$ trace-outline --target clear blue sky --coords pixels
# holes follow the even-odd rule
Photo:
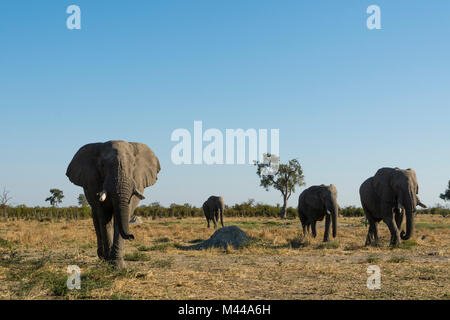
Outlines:
[[[47,205],[44,201],[52,187],[61,188],[66,196],[63,205],[73,205],[82,189],[70,183],[65,174],[66,167],[79,147],[87,143],[119,139],[147,143],[159,157],[162,168],[157,185],[146,189],[144,204],[159,200],[163,205],[189,202],[199,206],[210,194],[222,194],[227,205],[253,198],[257,201],[273,204],[281,203],[280,193],[261,189],[253,166],[176,166],[171,163],[170,152],[175,143],[170,141],[172,130],[179,128],[193,129],[193,120],[202,120],[204,128],[244,128],[280,128],[280,150],[282,162],[297,157],[303,168],[307,185],[334,183],[338,189],[338,199],[341,205],[359,205],[358,189],[361,183],[383,165],[416,169],[422,201],[430,206],[440,202],[439,194],[444,191],[450,176],[450,1],[382,1],[378,0],[314,1],[285,0],[199,1],[172,0],[168,1],[40,1],[6,0],[0,2],[0,188],[10,189],[14,204]],[[82,13],[82,30],[66,29],[66,7],[71,4],[80,5]],[[372,4],[380,5],[382,30],[368,30],[366,8]],[[301,187],[291,198],[289,205],[296,206]]]

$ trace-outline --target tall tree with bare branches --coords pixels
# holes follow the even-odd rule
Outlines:
[[[0,195],[0,208],[4,209],[3,210],[4,217],[7,218],[7,209],[8,205],[12,198],[10,195],[10,191],[6,190],[6,188],[5,187]]]

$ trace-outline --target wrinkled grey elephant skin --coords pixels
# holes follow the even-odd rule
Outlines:
[[[231,245],[233,248],[238,249],[247,244],[250,240],[244,231],[242,231],[239,227],[235,226],[227,226],[215,231],[213,235],[209,239],[202,242],[198,244],[186,247],[180,247],[180,249],[189,250],[199,250],[211,248],[226,248]]]
[[[323,241],[329,241],[329,236],[330,222],[332,225],[332,232],[333,238],[336,237],[337,231],[337,219],[339,207],[337,201],[337,191],[334,185],[327,186],[326,185],[312,186],[302,192],[299,197],[298,211],[304,234],[306,235],[311,227],[313,237],[316,237],[316,225],[317,221],[322,221],[325,217],[325,228]]]
[[[390,244],[394,246],[399,244],[399,239],[406,240],[412,236],[414,231],[414,215],[416,211],[416,206],[427,207],[418,199],[418,184],[416,174],[413,169],[408,169],[404,170],[397,168],[382,168],[377,171],[375,175],[363,182],[359,190],[360,194],[361,202],[364,212],[369,223],[369,228],[366,240],[366,245],[374,244],[378,243],[378,238],[377,223],[382,220],[385,222],[389,229],[391,234]],[[403,218],[406,214],[406,231],[400,231]]]
[[[76,185],[83,187],[88,202],[92,209],[92,216],[97,238],[97,252],[99,257],[109,261],[118,267],[124,267],[123,254],[123,239],[131,240],[135,238],[129,231],[129,220],[140,200],[144,199],[143,193],[145,188],[151,186],[156,183],[160,167],[159,160],[150,148],[144,144],[134,142],[116,141],[109,141],[104,143],[96,143],[88,144],[79,149],[68,166],[66,174],[70,181]]]
[[[204,202],[202,207],[207,221],[207,225],[209,229],[211,220],[214,224],[214,228],[217,228],[217,224],[219,220],[219,216],[222,227],[224,227],[223,220],[224,205],[224,201],[222,197],[220,196],[211,196]]]

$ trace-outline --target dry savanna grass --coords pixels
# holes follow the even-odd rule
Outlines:
[[[200,251],[188,251],[181,248],[209,238],[215,230],[207,228],[203,218],[185,218],[143,219],[143,223],[131,227],[137,240],[126,243],[127,269],[117,270],[97,258],[95,233],[91,220],[41,222],[20,220],[0,222],[0,298],[5,299],[450,299],[449,267],[450,219],[439,216],[418,216],[416,220],[415,239],[402,242],[398,248],[389,248],[389,232],[384,224],[380,223],[379,230],[381,242],[378,246],[364,247],[367,230],[363,218],[340,218],[337,238],[325,244],[321,242],[323,235],[323,222],[319,225],[317,238],[302,237],[298,220],[282,220],[271,218],[225,218],[225,225],[235,225],[244,230],[251,239],[250,243],[239,249],[211,249]],[[69,264],[81,267],[81,290],[68,290],[66,284],[68,275],[66,271]],[[375,264],[381,268],[381,290],[369,290],[366,284],[368,276],[367,267]]]

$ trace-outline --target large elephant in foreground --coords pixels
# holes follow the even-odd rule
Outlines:
[[[73,184],[83,187],[86,198],[92,209],[92,215],[97,238],[97,252],[99,257],[109,261],[118,267],[124,267],[123,254],[123,239],[135,239],[129,231],[129,220],[140,200],[144,199],[143,193],[145,188],[153,185],[157,180],[157,175],[160,170],[159,160],[150,148],[144,144],[132,142],[118,141],[109,141],[104,143],[96,143],[88,144],[80,148],[73,158],[67,169],[66,175]]]
[[[330,223],[331,221],[333,238],[336,237],[337,229],[337,219],[339,208],[337,201],[337,191],[335,186],[332,184],[328,186],[324,185],[312,186],[302,192],[299,197],[298,211],[304,234],[311,228],[313,237],[316,237],[316,222],[321,221],[325,218],[325,223],[324,242],[329,241],[329,235]]]
[[[223,220],[224,205],[224,201],[222,197],[220,196],[210,196],[203,204],[203,210],[207,221],[208,227],[209,229],[210,225],[210,219],[214,224],[214,228],[217,228],[217,223],[220,216],[220,220],[222,227],[224,227]]]
[[[380,168],[373,177],[368,178],[360,187],[360,196],[363,209],[369,223],[369,228],[366,240],[366,246],[378,240],[377,223],[382,220],[385,222],[389,229],[391,234],[390,245],[399,245],[399,237],[403,240],[407,240],[413,235],[414,227],[414,216],[417,205],[426,208],[420,201],[418,197],[418,185],[415,171],[412,169],[403,170],[398,168]],[[399,234],[404,214],[406,215],[406,233],[403,231]]]

